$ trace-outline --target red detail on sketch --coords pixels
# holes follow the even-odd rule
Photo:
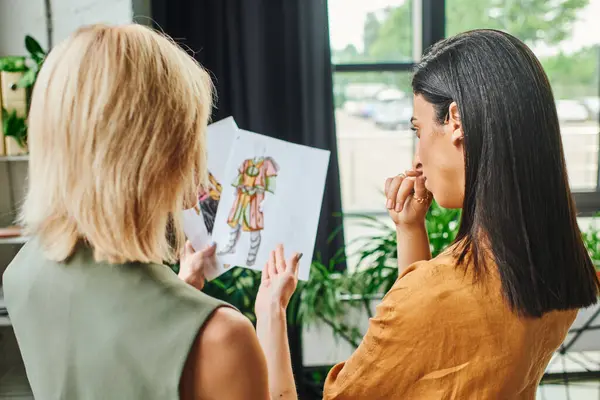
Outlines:
[[[235,198],[229,214],[227,223],[231,228],[228,245],[218,254],[230,254],[235,253],[235,248],[242,231],[250,233],[250,247],[246,263],[249,267],[255,264],[261,240],[261,232],[264,228],[264,217],[262,207],[266,192],[275,193],[275,179],[280,168],[272,157],[256,157],[243,161],[238,170],[238,175],[232,184],[236,191]]]
[[[233,184],[236,189],[236,197],[228,218],[228,224],[234,228],[240,224],[243,231],[259,231],[264,229],[264,217],[260,205],[265,197],[265,192],[269,192],[274,193],[275,183],[273,178],[277,176],[279,167],[271,157],[261,158],[246,159],[238,169],[238,175]]]

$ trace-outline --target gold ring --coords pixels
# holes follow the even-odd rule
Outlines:
[[[413,198],[416,199],[414,200],[420,204],[424,204],[428,203],[430,198],[429,193],[430,192],[426,192],[426,196],[424,197],[425,198],[416,196],[416,194],[413,194]]]

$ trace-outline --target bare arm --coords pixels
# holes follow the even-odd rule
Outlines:
[[[200,332],[191,350],[182,375],[180,387],[181,400],[219,400],[223,399],[240,400],[254,399],[259,400],[269,400],[267,369],[265,358],[257,339],[253,326],[247,318],[235,310],[227,308],[221,308],[216,310]]]
[[[287,333],[286,309],[290,299],[297,285],[298,264],[301,255],[296,253],[286,262],[284,258],[284,248],[280,245],[276,250],[271,252],[269,260],[262,273],[261,286],[258,293],[255,307],[257,318],[257,331],[260,343],[266,356],[268,368],[269,388],[272,399],[283,400],[298,400],[291,363],[291,359]]]
[[[396,227],[397,236],[398,264],[399,274],[402,274],[405,269],[416,262],[431,259],[431,254],[430,245],[425,223],[409,227],[399,226]]]
[[[265,354],[268,367],[269,390],[273,399],[297,400],[297,396],[293,373],[291,365],[291,358],[287,333],[286,310],[275,306],[270,314],[263,317],[258,317],[257,328],[258,339]]]

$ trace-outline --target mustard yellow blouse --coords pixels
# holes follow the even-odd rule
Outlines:
[[[502,297],[500,280],[496,273],[492,273],[482,282],[475,284],[471,273],[456,267],[453,256],[443,255],[430,261],[420,262],[408,268],[383,299],[360,346],[348,361],[339,364],[332,369],[325,383],[324,400],[382,399],[534,399],[537,386],[554,352],[563,341],[576,315],[576,311],[551,312],[538,319],[520,317],[512,312]]]

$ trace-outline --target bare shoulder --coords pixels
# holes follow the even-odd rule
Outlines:
[[[268,384],[266,362],[253,326],[247,318],[236,310],[226,307],[221,307],[216,310],[200,331],[191,350],[182,375],[182,399],[210,399],[215,398],[242,399],[251,394],[254,399],[268,399]],[[244,364],[244,368],[239,367]]]
[[[219,307],[212,315],[205,325],[198,339],[201,345],[212,346],[222,344],[234,344],[228,342],[234,338],[238,341],[250,340],[255,338],[255,331],[250,321],[246,317],[236,310],[228,307]]]

